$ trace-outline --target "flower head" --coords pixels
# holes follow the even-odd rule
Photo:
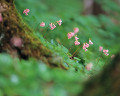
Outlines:
[[[85,47],[88,48],[89,46],[88,42],[87,44],[86,42]]]
[[[84,48],[85,52],[89,50],[87,49],[85,49],[89,47],[89,44],[88,43],[84,43],[83,46],[83,50]]]
[[[62,22],[61,18],[58,22],[57,20],[58,25],[61,26]]]
[[[75,40],[78,40],[79,39],[76,35],[75,38]]]
[[[79,32],[79,28],[77,27],[76,27],[72,30],[74,30],[74,33],[78,33]]]
[[[42,21],[40,24],[41,27],[44,27],[45,25],[44,21],[43,23]]]
[[[79,45],[81,43],[76,40],[74,43],[76,44],[74,45]]]
[[[67,35],[69,40],[71,38],[75,35],[74,34],[73,32],[69,32]]]
[[[108,52],[110,50],[106,49],[108,50],[104,49],[103,48],[103,52],[107,57],[109,55]]]
[[[89,50],[85,48],[85,52]]]
[[[28,15],[28,14],[30,10],[28,9],[26,9],[22,12],[26,14],[24,15]]]
[[[11,44],[15,47],[22,47],[23,43],[23,41],[20,37],[16,36],[13,36],[10,41]]]
[[[106,53],[110,50],[106,49],[108,50],[104,49],[103,48],[103,52],[107,52]]]
[[[54,30],[52,29],[56,28],[55,24],[50,23],[49,25],[51,30]]]
[[[101,46],[99,46],[99,51],[102,51],[103,49],[103,47]]]
[[[94,43],[90,40],[89,39],[89,44],[93,45],[92,44]]]

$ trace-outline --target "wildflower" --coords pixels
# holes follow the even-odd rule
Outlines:
[[[87,42],[85,46],[87,49],[89,46],[89,44]]]
[[[76,40],[74,43],[76,44],[74,45],[79,45],[81,43]]]
[[[83,49],[86,49],[85,42],[83,45]]]
[[[57,27],[53,24],[51,23],[49,24],[51,28],[50,29],[52,30]]]
[[[21,38],[17,36],[13,36],[10,41],[11,44],[15,47],[22,47],[23,43],[23,42]]]
[[[58,25],[61,26],[62,22],[61,18],[58,22],[57,20]]]
[[[83,50],[84,48],[85,52],[89,50],[87,49],[85,49],[89,47],[89,44],[88,43],[84,43],[83,46]]]
[[[103,48],[103,52],[107,57],[109,55],[108,52],[110,50],[106,49],[108,50],[104,49]]]
[[[99,46],[99,51],[102,51],[103,49],[103,47],[101,46]]]
[[[89,50],[85,48],[85,52]]]
[[[75,38],[75,40],[78,40],[79,39],[76,35]]]
[[[3,20],[1,12],[0,15],[0,22],[4,21]]]
[[[107,53],[103,53],[107,56],[110,54]]]
[[[44,27],[45,25],[44,21],[43,23],[42,21],[40,24],[41,27]]]
[[[89,44],[93,45],[92,44],[94,43],[90,40],[89,39]]]
[[[30,10],[28,9],[26,9],[22,12],[26,14],[24,15],[28,15],[28,14]]]
[[[78,33],[79,32],[79,28],[77,27],[76,27],[72,30],[74,30],[74,33]]]
[[[67,35],[69,40],[71,38],[75,35],[74,34],[73,32],[69,32]]]
[[[107,52],[106,53],[110,50],[106,49],[108,50],[104,49],[103,48],[103,52]]]
[[[89,71],[92,69],[93,65],[94,64],[90,63],[88,64],[87,64],[85,68]]]

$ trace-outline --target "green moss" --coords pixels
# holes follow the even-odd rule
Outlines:
[[[3,29],[0,33],[0,34],[4,34],[4,38],[1,41],[1,52],[7,52],[11,53],[13,50],[17,50],[17,55],[18,53],[19,57],[24,59],[25,58],[33,57],[37,59],[40,59],[46,63],[51,65],[51,58],[54,58],[54,56],[52,56],[53,53],[41,43],[40,39],[39,39],[33,34],[33,30],[30,29],[23,21],[21,17],[17,11],[13,3],[13,0],[5,0],[7,1],[2,0],[2,6],[5,6],[6,11],[2,13],[4,21],[3,19],[3,21],[1,25],[0,23],[0,28]],[[18,36],[23,39],[24,46],[20,48],[19,49],[20,52],[18,52],[18,50],[10,44],[10,41],[13,36]]]

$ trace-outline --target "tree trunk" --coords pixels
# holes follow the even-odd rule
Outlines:
[[[33,35],[31,29],[23,22],[21,18],[17,12],[15,7],[14,4],[14,0],[1,0],[0,3],[0,14],[2,14],[3,21],[1,22],[0,23],[0,52],[6,52],[11,54],[16,57],[17,55],[19,58],[28,59],[30,57],[35,57],[33,58],[39,59],[46,63],[47,64],[52,65],[52,64],[50,60],[56,57],[52,55],[54,54],[53,53],[41,43],[40,39],[39,39]],[[58,60],[57,62],[59,62]]]
[[[106,67],[102,72],[102,73],[97,76],[93,78],[87,83],[85,89],[84,87],[84,91],[80,94],[77,96],[120,96],[120,54],[118,55],[117,55],[115,59],[108,65]]]

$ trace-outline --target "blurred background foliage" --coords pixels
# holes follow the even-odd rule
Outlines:
[[[120,10],[119,5],[120,7],[120,0],[95,0],[92,6],[93,8],[91,13],[87,14],[85,8],[84,0],[15,0],[15,5],[18,11],[24,20],[33,31],[33,33],[41,40],[44,45],[57,54],[63,58],[63,65],[70,68],[66,71],[58,68],[50,68],[41,61],[37,61],[31,57],[28,61],[23,60],[15,59],[5,54],[1,54],[0,57],[0,96],[56,96],[74,96],[81,92],[84,87],[84,82],[93,75],[97,74],[97,73],[104,68],[105,64],[108,64],[111,60],[112,54],[119,52],[120,46],[119,42],[120,40]],[[69,54],[68,50],[74,43],[74,38],[67,40],[67,32],[72,32],[74,27],[79,27],[79,32],[77,35],[82,46],[83,42],[88,42],[91,38],[94,44],[88,50],[88,52],[84,52],[82,48],[77,52],[75,60],[71,60],[66,54],[70,55],[76,51],[79,46],[73,46]],[[50,23],[58,21],[60,19],[63,21],[62,26],[58,26],[53,30],[49,32],[49,34],[45,36],[48,32],[46,30]],[[99,46],[103,46],[105,49],[109,49],[109,57],[103,56],[98,64],[97,63],[101,55],[101,52],[99,52]],[[93,63],[93,68],[91,71],[87,71],[84,66],[91,62]],[[30,9],[29,15],[27,17],[23,12],[25,8]],[[42,21],[46,23],[46,25],[43,29],[39,25]],[[98,7],[95,6],[98,5]]]

